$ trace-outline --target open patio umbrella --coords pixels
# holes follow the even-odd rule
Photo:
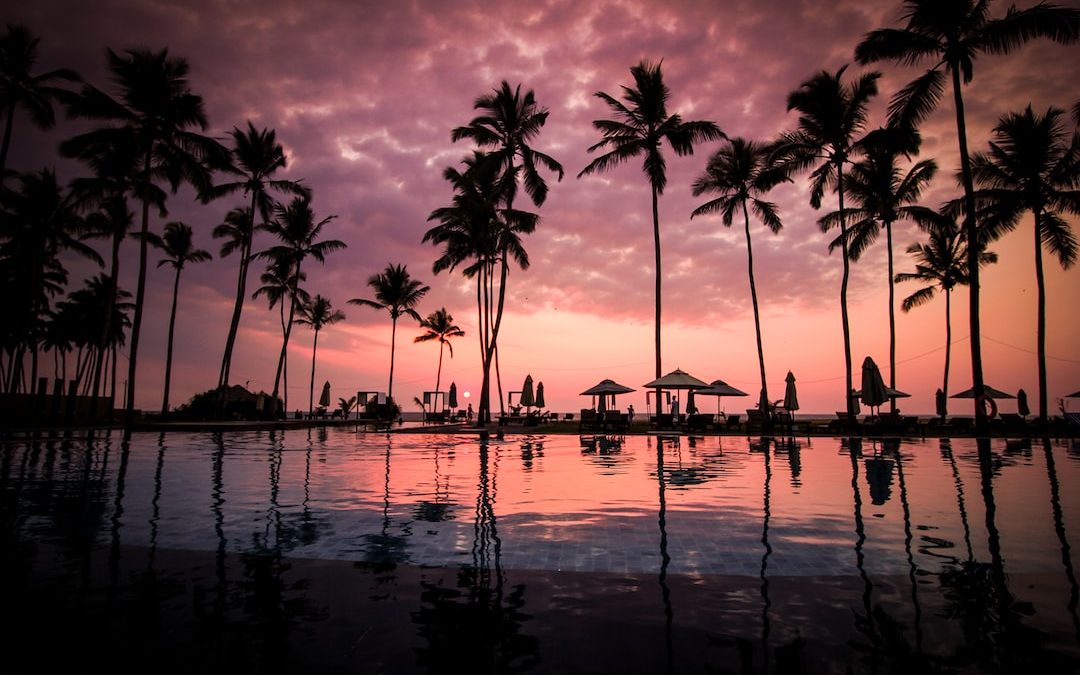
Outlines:
[[[535,404],[535,400],[532,375],[527,375],[525,379],[519,400],[519,404],[527,408],[531,407]]]
[[[984,384],[984,392],[987,397],[995,399],[1012,399],[1016,397],[1006,392],[994,388]],[[949,398],[974,399],[974,388],[970,388],[959,393],[953,395]]]
[[[888,392],[876,363],[869,356],[864,359],[862,366],[862,387],[860,395],[861,401],[872,409],[876,407],[878,408],[889,399]]]
[[[799,409],[799,404],[797,399],[796,380],[793,374],[789,371],[785,379],[786,383],[785,395],[783,405],[787,411],[795,411]]]
[[[544,397],[544,386],[542,382],[537,384],[535,402],[536,407],[541,408],[541,409],[547,406]]]
[[[1022,388],[1018,390],[1016,397],[1017,399],[1017,408],[1018,414],[1024,417],[1031,414],[1030,408],[1028,403],[1026,391]]]
[[[452,409],[456,409],[458,406],[457,394],[457,390],[456,383],[452,382],[449,389],[448,400],[448,406]]]
[[[710,387],[707,383],[679,369],[673,371],[642,386],[648,388],[654,388],[660,390],[687,390],[704,389]],[[677,415],[678,411],[673,408],[672,413]],[[657,402],[659,408],[659,398]]]
[[[603,406],[602,410],[606,408],[606,402],[605,398],[609,395],[613,397],[619,394],[630,393],[636,390],[622,385],[610,379],[604,379],[597,384],[579,394],[585,396],[600,397],[600,405]]]
[[[714,380],[707,388],[695,390],[695,395],[708,395],[717,397],[717,413],[720,414],[720,399],[724,396],[748,396],[747,393],[729,385],[725,382],[721,380]]]
[[[1080,398],[1080,390],[1077,391],[1066,396],[1065,398]]]
[[[319,400],[319,405],[325,407],[330,406],[330,384],[328,380],[324,384]]]

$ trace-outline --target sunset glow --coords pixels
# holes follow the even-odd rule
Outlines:
[[[322,2],[208,2],[42,0],[7,7],[4,21],[24,24],[41,37],[39,69],[75,68],[86,81],[109,91],[104,49],[153,48],[190,61],[190,88],[204,98],[213,136],[225,142],[232,127],[274,128],[289,158],[282,175],[313,188],[316,217],[338,215],[324,235],[349,244],[321,265],[305,263],[308,291],[329,297],[348,318],[319,332],[317,384],[330,380],[333,399],[386,388],[392,327],[386,313],[349,305],[348,298],[371,297],[365,281],[389,263],[401,264],[432,289],[416,309],[422,317],[445,306],[466,334],[443,359],[441,389],[455,381],[465,406],[481,385],[475,285],[457,272],[432,275],[437,249],[421,242],[431,210],[450,204],[451,188],[441,175],[474,148],[451,140],[449,131],[474,117],[473,102],[505,81],[532,90],[551,116],[533,145],[566,167],[562,182],[551,180],[536,232],[524,240],[532,266],[511,271],[499,350],[503,392],[520,390],[526,374],[544,384],[548,409],[575,412],[589,401],[578,393],[607,377],[639,390],[619,401],[645,411],[644,383],[653,378],[653,248],[649,190],[638,159],[607,173],[574,178],[592,158],[585,150],[600,139],[590,122],[610,115],[595,91],[617,94],[640,59],[660,61],[672,96],[668,113],[713,121],[729,135],[765,141],[796,125],[796,114],[785,112],[787,95],[815,72],[854,63],[854,47],[869,30],[898,24],[899,2],[745,1],[476,3]],[[668,153],[668,186],[659,203],[663,259],[663,372],[680,368],[707,382],[718,379],[756,393],[758,370],[742,225],[725,228],[718,216],[689,218],[702,201],[689,188],[720,143],[705,143],[687,158]],[[770,394],[780,399],[788,370],[797,377],[802,413],[843,410],[844,370],[839,305],[840,261],[816,223],[836,202],[814,212],[805,173],[770,193],[785,226],[777,236],[753,220],[754,260]],[[171,384],[174,405],[215,385],[235,296],[236,256],[219,260],[211,231],[242,196],[199,205],[186,188],[168,201],[169,219],[190,223],[198,246],[214,252],[215,261],[185,269]],[[1037,392],[1033,220],[1027,214],[1018,228],[990,247],[1001,259],[982,275],[983,368],[986,384],[1010,392]],[[999,116],[1028,106],[1071,110],[1080,98],[1080,49],[1037,40],[1010,55],[979,60],[973,82],[964,90],[970,150],[983,151]],[[908,413],[931,413],[942,376],[945,340],[944,299],[897,315],[897,387],[913,395],[900,406]],[[1080,387],[1080,287],[1076,274],[1046,255],[1049,406]],[[882,236],[851,269],[852,361],[889,363],[885,244]],[[173,277],[153,252],[141,341],[137,407],[159,406]],[[270,392],[281,338],[277,310],[247,299],[230,381]],[[412,399],[435,387],[439,343],[412,343],[420,328],[405,316],[398,323],[393,393],[406,411],[419,411]],[[954,109],[948,95],[923,127],[922,158],[936,158],[941,170],[921,203],[934,207],[960,195]],[[56,153],[57,142],[89,128],[86,122],[60,121],[51,132],[36,130],[21,117],[7,167],[24,171],[54,165],[65,181],[86,171]],[[954,293],[951,391],[971,385],[966,288]],[[289,407],[306,407],[313,332],[298,325],[289,346]],[[871,127],[883,124],[889,98],[922,70],[881,64],[880,94],[871,101]],[[906,246],[924,238],[912,222],[893,226],[897,272],[913,270]],[[121,265],[121,286],[134,290],[138,254],[129,242]],[[98,271],[84,261],[71,261],[71,286]],[[755,404],[753,397],[720,402],[735,413]],[[256,252],[273,244],[264,232],[253,244]],[[898,302],[918,287],[900,284]],[[263,263],[254,263],[249,284],[255,285]],[[150,228],[160,233],[165,221],[154,214]]]

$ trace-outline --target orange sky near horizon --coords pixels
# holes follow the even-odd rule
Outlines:
[[[599,139],[589,121],[610,116],[594,91],[617,93],[640,58],[661,59],[672,94],[669,110],[689,119],[712,119],[730,135],[765,139],[797,122],[785,109],[786,95],[820,68],[834,70],[853,60],[854,45],[867,30],[898,24],[899,2],[738,2],[722,7],[700,1],[520,5],[329,3],[305,14],[286,2],[260,4],[256,20],[241,6],[104,1],[90,9],[61,0],[10,9],[9,22],[24,22],[42,36],[41,68],[76,66],[87,80],[107,89],[103,47],[162,46],[192,62],[191,89],[204,96],[215,137],[247,122],[276,129],[291,162],[283,175],[314,187],[316,215],[338,215],[325,236],[345,240],[349,248],[307,268],[309,291],[329,296],[349,317],[320,333],[315,391],[329,379],[334,400],[362,390],[385,390],[389,363],[390,317],[344,301],[371,295],[364,282],[389,263],[403,263],[433,290],[417,309],[423,316],[445,305],[465,332],[444,361],[442,382],[477,395],[481,378],[474,287],[458,275],[431,275],[436,249],[420,242],[430,210],[449,203],[451,192],[439,173],[472,149],[450,141],[450,129],[472,119],[472,100],[506,80],[532,90],[552,114],[534,145],[563,162],[567,178],[551,185],[537,232],[525,242],[533,262],[527,271],[513,269],[500,349],[503,390],[518,391],[527,373],[544,384],[549,409],[573,413],[589,402],[578,393],[607,377],[639,390],[618,402],[645,412],[644,383],[653,378],[653,269],[649,193],[638,162],[580,181],[574,177],[591,158],[584,149]],[[756,401],[758,370],[741,224],[725,229],[716,217],[688,219],[701,202],[688,188],[718,144],[705,144],[689,158],[668,157],[668,188],[660,203],[664,279],[663,372],[681,368],[706,381],[722,379],[752,395],[719,403],[727,411],[741,412]],[[777,237],[751,223],[770,397],[781,399],[787,370],[797,377],[801,412],[830,414],[843,407],[844,372],[838,295],[841,264],[815,223],[822,214],[808,207],[805,175],[769,194],[779,205],[785,229]],[[1037,410],[1035,282],[1031,217],[993,246],[1001,261],[983,270],[983,359],[986,384],[1011,392],[1024,387]],[[971,151],[983,150],[998,116],[1025,106],[1071,108],[1080,98],[1078,48],[1037,41],[1006,57],[983,57],[965,94]],[[235,291],[235,257],[190,267],[183,275],[171,398],[174,406],[215,384]],[[945,347],[944,298],[907,313],[897,311],[897,387],[912,394],[899,408],[910,414],[931,414],[941,381]],[[1080,386],[1080,289],[1075,272],[1046,257],[1050,409]],[[853,268],[849,295],[855,387],[863,357],[872,356],[889,380],[884,236]],[[136,404],[150,410],[159,408],[172,274],[152,257]],[[276,311],[248,299],[232,368],[232,382],[269,392],[281,338]],[[406,411],[419,411],[412,398],[435,386],[438,345],[412,343],[420,329],[404,318],[399,326],[393,390]],[[922,203],[933,206],[956,196],[957,150],[950,96],[925,124],[922,158],[936,157],[941,171]],[[69,122],[44,135],[21,120],[9,165],[23,170],[55,163],[71,178],[80,168],[56,160],[55,144],[79,126]],[[188,191],[170,198],[170,217],[192,222],[199,246],[218,252],[209,231],[235,203],[193,204]],[[966,290],[953,297],[951,392],[971,386]],[[290,344],[289,409],[307,408],[312,333],[298,326]],[[920,70],[881,64],[880,95],[872,101],[871,126],[882,123],[888,98]],[[896,271],[914,268],[903,249],[921,237],[911,224],[895,228]],[[135,249],[127,247],[122,285],[134,290]],[[75,264],[72,285],[94,271]],[[896,288],[898,302],[917,287],[906,283]],[[970,413],[970,403],[952,402],[952,412]],[[248,289],[256,287],[260,270],[253,268]],[[703,411],[716,410],[712,400],[698,403]],[[264,234],[255,249],[271,244]]]

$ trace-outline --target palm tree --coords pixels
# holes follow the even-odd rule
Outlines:
[[[298,272],[292,253],[286,250],[280,250],[272,256],[265,256],[268,260],[266,269],[260,278],[262,285],[252,294],[252,299],[257,299],[261,296],[266,296],[269,309],[279,307],[279,317],[283,338],[282,356],[279,357],[279,372],[284,382],[283,387],[284,392],[283,411],[288,411],[287,354],[287,347],[295,310],[309,301],[309,294],[300,285],[306,281],[306,273]],[[275,408],[278,400],[276,394],[272,399]],[[286,315],[286,305],[290,306]]]
[[[748,258],[748,273],[754,317],[761,384],[760,401],[768,401],[765,365],[758,300],[753,268],[753,259],[748,208],[748,201],[761,221],[774,235],[781,230],[782,224],[775,204],[761,198],[779,183],[790,181],[786,173],[773,162],[774,156],[770,146],[741,138],[733,138],[710,158],[705,171],[693,184],[693,193],[695,197],[707,193],[719,195],[692,211],[691,217],[720,212],[724,226],[730,227],[737,212],[742,211]]]
[[[235,303],[219,376],[219,387],[228,387],[231,361],[246,291],[246,282],[257,213],[264,223],[270,219],[274,201],[269,194],[271,190],[287,195],[302,196],[309,193],[298,181],[270,179],[271,174],[286,167],[286,159],[282,145],[276,142],[276,131],[271,129],[257,130],[249,120],[246,130],[232,129],[234,164],[228,171],[239,176],[240,180],[215,186],[213,192],[215,197],[231,194],[241,191],[250,196],[250,205],[245,209],[235,209],[229,213],[233,221],[226,220],[227,229],[221,230],[237,242],[230,247],[230,252],[238,247],[240,251],[240,265]],[[245,225],[236,221],[241,214],[249,220]]]
[[[81,389],[85,390],[90,383],[84,381],[84,377],[91,366],[104,361],[106,356],[111,359],[111,396],[115,398],[116,384],[116,351],[126,343],[125,330],[131,326],[130,314],[134,304],[130,302],[131,294],[121,288],[116,288],[114,282],[103,273],[85,281],[82,288],[70,293],[65,301],[58,303],[57,314],[64,316],[63,323],[70,325],[72,341],[78,349],[74,378],[77,383],[84,382]],[[107,322],[113,325],[109,330],[103,330],[101,324]],[[108,335],[108,341],[102,342],[101,335]]]
[[[437,340],[440,346],[440,350],[435,391],[439,392],[441,383],[441,369],[443,358],[443,347],[449,349],[451,358],[453,358],[453,350],[450,341],[450,337],[461,337],[465,335],[464,331],[453,323],[453,318],[444,307],[430,314],[424,319],[420,321],[420,327],[427,331],[413,339],[415,343]]]
[[[677,114],[668,115],[666,106],[671,93],[663,81],[660,64],[653,64],[644,60],[630,69],[635,82],[634,87],[623,86],[623,103],[603,91],[594,93],[612,109],[616,120],[594,120],[593,127],[602,133],[602,140],[587,149],[590,153],[599,150],[608,150],[593,160],[578,174],[578,178],[588,174],[606,171],[634,157],[643,156],[643,170],[651,187],[655,264],[655,376],[661,377],[661,257],[658,200],[667,185],[666,162],[662,153],[662,141],[666,141],[677,156],[693,155],[694,144],[725,138],[724,134],[712,121],[685,121]]]
[[[857,262],[863,253],[877,238],[882,228],[886,232],[889,302],[889,341],[890,388],[896,389],[896,360],[894,272],[892,225],[898,220],[906,218],[923,221],[935,215],[930,209],[914,205],[937,172],[937,164],[932,160],[920,160],[905,172],[897,165],[902,155],[907,156],[917,149],[919,139],[908,130],[881,128],[870,133],[859,143],[865,154],[861,160],[854,164],[845,179],[844,191],[858,205],[843,212],[832,212],[819,221],[824,232],[844,221],[853,220],[847,233],[848,255],[853,262]],[[830,250],[845,243],[835,239],[830,245]],[[895,399],[890,399],[891,408],[895,411]]]
[[[372,275],[366,284],[375,290],[375,300],[355,298],[347,301],[352,304],[388,311],[392,320],[392,337],[390,367],[388,389],[388,398],[393,402],[392,390],[396,336],[396,322],[401,315],[405,314],[420,322],[421,318],[414,308],[431,288],[410,277],[405,265],[388,264],[383,272]]]
[[[168,222],[159,245],[167,257],[159,261],[158,266],[171,265],[175,270],[172,301],[167,342],[167,351],[163,398],[161,413],[163,417],[168,414],[174,334],[180,276],[185,264],[204,262],[212,259],[211,253],[202,249],[194,248],[192,227],[182,222]]]
[[[297,304],[298,283],[302,279],[301,264],[309,256],[321,263],[325,262],[325,255],[346,248],[346,244],[339,240],[317,241],[323,228],[337,217],[332,215],[317,222],[311,206],[311,194],[294,197],[288,205],[280,204],[274,208],[275,219],[266,226],[267,231],[279,238],[280,244],[260,253],[258,257],[276,261],[283,265],[292,264],[292,272],[286,276],[290,281],[292,298],[287,321],[283,322],[285,335],[274,381],[272,400],[276,402],[286,357],[286,353]]]
[[[321,329],[345,319],[345,314],[339,310],[333,310],[330,299],[317,294],[301,306],[301,317],[295,320],[295,323],[308,326],[314,330],[311,377],[309,392],[309,417],[313,412],[313,395],[315,379],[315,370],[318,335]]]
[[[67,282],[67,271],[60,259],[62,253],[70,251],[101,265],[102,261],[96,251],[83,242],[88,230],[71,193],[60,185],[53,170],[43,169],[37,172],[20,174],[20,189],[3,192],[0,219],[0,257],[6,264],[5,295],[11,295],[5,318],[14,339],[9,364],[7,390],[13,392],[21,379],[21,364],[27,348],[31,354],[31,387],[36,382],[38,361],[38,339],[50,306],[50,299],[60,293]]]
[[[211,169],[228,166],[228,150],[216,141],[192,129],[205,131],[208,126],[202,98],[189,90],[187,76],[189,67],[186,59],[169,57],[167,48],[157,52],[141,49],[118,54],[110,49],[107,53],[109,71],[120,93],[118,100],[90,85],[85,85],[80,96],[70,105],[73,116],[105,121],[113,124],[83,134],[66,142],[67,151],[76,154],[83,148],[132,143],[137,152],[135,191],[142,204],[140,228],[140,259],[130,348],[125,423],[129,427],[134,418],[138,348],[145,294],[150,205],[149,187],[164,177],[175,193],[181,183],[191,183],[204,198],[210,193]]]
[[[823,70],[801,84],[799,89],[789,94],[787,109],[799,111],[799,129],[780,135],[780,155],[792,169],[807,168],[817,162],[822,162],[812,173],[810,203],[813,208],[819,208],[826,188],[836,189],[839,211],[844,214],[844,166],[851,162],[851,155],[858,150],[855,143],[866,123],[868,100],[877,94],[877,82],[880,72],[864,73],[849,84],[842,83],[846,65],[833,74]],[[847,292],[850,270],[847,240],[846,218],[841,216],[839,220],[843,271],[840,294],[845,366],[845,384],[844,397],[849,415],[853,413],[851,353]]]
[[[1080,11],[1043,2],[1021,11],[1011,5],[1003,18],[990,19],[989,0],[904,0],[901,18],[907,24],[902,28],[878,29],[867,34],[855,50],[856,61],[863,64],[887,60],[906,65],[934,63],[924,74],[901,89],[890,102],[890,124],[902,127],[917,127],[936,107],[944,93],[946,75],[951,76],[960,158],[960,176],[964,192],[964,227],[966,239],[977,244],[968,249],[969,311],[973,388],[977,402],[983,393],[980,315],[979,253],[978,244],[982,242],[977,229],[973,179],[968,149],[962,86],[973,79],[974,59],[981,54],[1005,54],[1035,38],[1044,37],[1063,44],[1075,42],[1080,35]],[[983,406],[975,404],[976,427],[981,430],[986,422]]]
[[[0,36],[0,108],[5,117],[3,136],[0,146],[0,189],[7,175],[6,164],[13,130],[16,108],[24,109],[40,129],[51,129],[55,123],[55,114],[52,102],[65,100],[72,93],[55,85],[59,81],[76,82],[81,78],[69,69],[59,69],[36,75],[30,74],[37,60],[37,49],[40,39],[32,35],[27,26],[7,24],[7,32]]]
[[[907,252],[916,260],[916,271],[895,274],[895,283],[915,281],[927,284],[903,300],[901,307],[904,312],[927,303],[934,298],[939,289],[945,294],[945,312],[946,334],[945,357],[942,391],[947,402],[948,400],[951,347],[951,293],[956,286],[968,284],[967,263],[967,243],[963,231],[954,219],[939,215],[921,222],[930,239],[925,243],[914,243],[907,248]],[[982,265],[997,262],[996,254],[985,251],[980,254]]]
[[[522,97],[520,84],[512,91],[508,82],[503,80],[499,89],[475,99],[474,109],[482,112],[466,126],[455,128],[451,134],[452,141],[471,139],[486,154],[480,155],[495,173],[494,179],[499,183],[497,191],[505,213],[513,213],[513,204],[517,191],[519,175],[527,194],[535,206],[540,207],[546,199],[548,190],[546,182],[538,170],[538,164],[557,174],[557,180],[561,181],[564,173],[562,165],[546,154],[532,148],[529,144],[539,133],[546,122],[549,111],[536,105],[534,92],[530,89]],[[489,395],[490,363],[494,358],[499,386],[500,409],[503,401],[501,383],[498,373],[498,359],[497,340],[503,316],[507,278],[509,270],[508,238],[503,238],[500,259],[500,278],[498,298],[484,360],[484,381],[482,387],[482,398]]]
[[[988,152],[975,154],[971,159],[972,176],[979,189],[975,194],[983,222],[984,237],[991,240],[1015,228],[1024,212],[1031,211],[1034,219],[1034,246],[1037,289],[1037,350],[1039,385],[1039,418],[1044,425],[1048,418],[1045,340],[1046,336],[1046,293],[1042,255],[1042,247],[1056,257],[1064,269],[1071,267],[1077,259],[1077,240],[1063,214],[1080,212],[1080,134],[1064,129],[1064,110],[1052,107],[1042,115],[1035,114],[1030,104],[1023,112],[1006,114],[994,129]]]

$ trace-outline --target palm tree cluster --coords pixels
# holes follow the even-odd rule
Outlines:
[[[128,347],[125,422],[133,420],[140,333],[146,300],[149,246],[159,246],[166,256],[157,264],[174,270],[161,414],[168,414],[180,276],[186,265],[211,259],[210,253],[195,246],[195,229],[179,221],[165,224],[160,234],[151,228],[152,213],[165,218],[169,194],[190,185],[201,202],[242,194],[247,204],[234,207],[212,233],[223,240],[220,255],[240,254],[236,298],[217,385],[224,399],[252,259],[266,260],[263,289],[272,308],[280,302],[284,337],[271,400],[276,402],[292,323],[298,310],[315,332],[339,319],[320,295],[309,305],[301,264],[307,257],[323,263],[327,254],[346,247],[340,240],[320,240],[322,228],[334,217],[315,218],[310,189],[295,181],[276,179],[272,175],[286,166],[285,154],[272,129],[258,129],[251,123],[231,131],[231,149],[205,134],[209,126],[202,97],[190,91],[187,60],[169,55],[168,50],[107,50],[110,92],[85,82],[78,91],[58,86],[82,81],[70,70],[34,74],[38,41],[26,27],[10,25],[0,39],[0,103],[5,125],[0,156],[0,178],[6,179],[0,192],[0,274],[6,289],[0,309],[5,317],[0,354],[0,392],[29,392],[38,380],[40,352],[53,353],[55,377],[68,380],[67,356],[75,351],[74,388],[83,395],[115,397],[118,348]],[[91,120],[96,126],[60,143],[60,154],[79,161],[88,173],[62,186],[51,167],[15,175],[5,166],[17,109],[22,110],[42,129],[54,126],[57,103],[62,103],[69,118]],[[62,299],[69,275],[61,256],[76,253],[103,267],[105,259],[88,243],[95,238],[109,241],[108,274],[97,274]],[[122,242],[131,235],[139,240],[135,297],[118,285]],[[279,242],[259,253],[252,252],[256,232],[270,232]],[[285,204],[274,200],[274,194],[292,198]],[[111,364],[111,388],[107,387],[106,367]]]

